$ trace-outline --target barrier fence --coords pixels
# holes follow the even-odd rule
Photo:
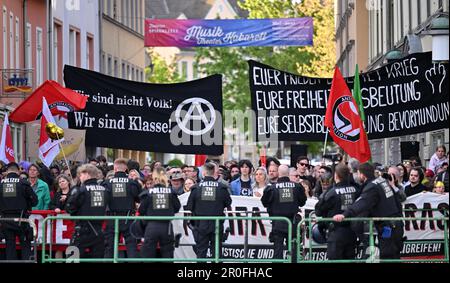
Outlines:
[[[369,256],[367,259],[339,260],[329,260],[323,261],[309,260],[304,257],[304,253],[301,252],[305,250],[305,247],[299,243],[297,251],[297,258],[299,263],[384,263],[415,262],[449,262],[448,224],[449,218],[447,217],[377,217],[373,218],[361,217],[356,217],[354,218],[345,218],[343,222],[351,222],[364,221],[369,223],[369,232],[368,230],[369,238]],[[443,221],[444,229],[444,240],[437,240],[427,241],[427,243],[444,243],[444,259],[378,259],[376,253],[377,249],[375,243],[374,236],[379,233],[373,230],[375,222],[392,221],[407,221],[410,220],[423,220],[432,221],[434,220]],[[333,218],[324,218],[319,217],[315,218],[308,218],[303,220],[297,225],[296,234],[298,241],[307,237],[301,237],[301,227],[308,229],[303,229],[303,232],[309,231],[310,238],[308,243],[309,255],[312,255],[312,251],[314,245],[311,239],[313,225],[320,222],[334,222]],[[420,243],[420,241],[415,241],[415,243]]]
[[[255,262],[262,263],[266,262],[277,263],[287,263],[291,262],[293,253],[292,249],[294,242],[296,247],[297,263],[352,263],[363,262],[367,263],[386,262],[449,262],[448,231],[448,211],[445,217],[407,217],[385,218],[347,218],[343,221],[365,221],[369,223],[369,249],[370,253],[368,259],[341,260],[310,260],[304,255],[307,250],[310,256],[315,247],[311,237],[313,224],[320,222],[333,222],[332,218],[306,218],[297,224],[295,232],[297,239],[293,239],[293,231],[291,221],[285,217],[277,217],[247,216],[250,212],[246,212],[246,216],[223,216],[219,217],[193,216],[154,217],[150,216],[101,216],[97,217],[85,216],[49,216],[45,218],[42,227],[42,262],[46,263],[57,262],[67,262],[67,259],[59,259],[51,257],[51,240],[50,243],[50,254],[46,254],[47,248],[46,238],[47,232],[47,226],[51,229],[53,225],[47,225],[47,222],[60,219],[79,220],[114,220],[114,254],[113,258],[81,259],[76,259],[77,262],[182,262]],[[186,220],[211,220],[215,221],[215,237],[214,258],[119,258],[119,221],[124,220],[137,220],[135,219],[151,221]],[[444,229],[444,239],[429,241],[427,242],[440,243],[444,245],[444,259],[378,259],[376,255],[376,247],[374,237],[377,233],[374,229],[375,227],[375,222],[382,221],[413,221],[411,220],[443,221]],[[279,220],[287,222],[288,226],[287,259],[251,259],[247,258],[241,259],[220,258],[218,253],[219,245],[219,228],[220,222],[226,220],[245,220],[246,225],[244,243],[244,250],[248,251],[248,220]],[[306,245],[306,232],[309,232],[310,238]],[[416,209],[415,212],[438,209]],[[243,213],[246,211],[238,211]],[[265,212],[257,212],[260,214]]]
[[[49,257],[46,253],[46,232],[47,222],[59,219],[82,220],[114,220],[114,251],[113,258],[90,258],[76,259],[77,262],[112,262],[116,263],[121,262],[213,262],[217,263],[222,262],[243,262],[242,259],[219,258],[219,241],[220,237],[219,232],[220,221],[231,220],[261,220],[284,221],[288,224],[288,239],[287,243],[288,255],[286,259],[247,259],[246,262],[257,262],[262,263],[266,262],[275,263],[286,263],[291,262],[292,246],[292,223],[288,218],[284,217],[238,216],[162,216],[158,217],[152,216],[99,216],[95,217],[89,216],[50,216],[45,218],[42,227],[42,263],[61,262],[66,262],[66,259],[58,259]],[[137,220],[135,219],[147,221],[161,221],[184,220],[193,220],[197,221],[204,220],[211,220],[215,221],[215,237],[214,258],[118,258],[119,224],[119,220]]]

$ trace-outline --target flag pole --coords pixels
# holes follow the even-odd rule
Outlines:
[[[72,184],[73,182],[73,175],[72,177],[70,167],[68,162],[63,148],[61,144],[61,142],[57,144],[59,145],[61,152],[62,150],[63,157],[65,162],[68,169],[68,174],[71,179]],[[58,133],[56,133],[58,140],[60,139]]]
[[[323,150],[322,163],[325,163],[325,156],[324,158],[326,151],[326,147],[328,135],[328,128],[325,129],[327,129],[325,138]]]

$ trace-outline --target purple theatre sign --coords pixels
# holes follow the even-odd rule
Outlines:
[[[146,19],[145,28],[145,47],[165,46],[184,47],[215,47],[260,46],[287,46],[287,45],[300,46],[313,45],[313,19],[310,17],[302,18],[276,19],[246,19],[224,20],[200,20],[152,19]]]

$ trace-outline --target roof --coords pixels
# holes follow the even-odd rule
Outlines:
[[[182,0],[184,1],[176,0],[146,0],[145,5],[145,14],[146,18],[165,19],[173,19],[178,18],[181,14],[185,15],[187,19],[204,19],[212,7],[216,0]],[[247,12],[242,10],[237,4],[237,2],[242,0],[227,0],[231,6],[240,17],[245,17],[249,14]]]

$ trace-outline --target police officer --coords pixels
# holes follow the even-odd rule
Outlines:
[[[336,222],[341,222],[347,217],[352,217],[366,213],[370,217],[402,217],[401,205],[394,191],[384,178],[380,177],[375,180],[374,167],[368,163],[364,163],[359,166],[358,174],[359,178],[362,182],[363,189],[360,197],[341,214],[337,214],[333,218]],[[381,259],[399,259],[403,244],[402,239],[404,231],[402,221],[382,221],[374,224],[378,232],[378,239]]]
[[[119,216],[131,216],[135,214],[135,202],[139,202],[139,196],[141,192],[141,187],[138,182],[127,177],[126,171],[127,169],[127,160],[122,158],[114,160],[114,177],[107,181],[103,184],[107,189],[110,201],[108,215]],[[137,249],[137,241],[131,236],[129,227],[133,221],[123,220],[119,222],[119,234],[121,233],[125,240],[127,251],[127,256],[130,258],[136,258],[138,254]],[[107,223],[105,231],[106,246],[105,249],[105,258],[112,258],[114,250],[114,221],[112,220]]]
[[[204,179],[198,184],[192,187],[186,208],[192,212],[194,216],[224,216],[224,209],[230,206],[232,202],[227,186],[215,180],[214,176],[216,167],[214,163],[209,162],[204,165],[202,172]],[[196,244],[194,249],[197,256],[197,258],[206,258],[208,248],[209,248],[213,257],[214,257],[215,237],[215,220],[203,220],[201,221],[195,221],[193,225],[193,233]],[[219,221],[219,257],[221,257],[221,249],[223,237],[223,221]]]
[[[81,185],[72,189],[71,194],[68,199],[66,204],[68,212],[74,216],[104,216],[106,208],[109,203],[109,197],[104,186],[98,185],[96,177],[99,171],[93,164],[86,164],[78,167],[78,174]],[[80,220],[76,222],[74,234],[73,233],[71,244],[79,248],[80,258],[84,258],[88,257],[95,258],[103,258],[105,249],[104,236],[102,229],[102,225],[103,221],[95,220]]]
[[[338,164],[335,168],[334,176],[335,184],[333,187],[323,192],[319,198],[319,200],[315,207],[316,216],[319,216],[327,218],[332,218],[334,215],[343,213],[346,208],[350,205],[353,204],[357,197],[357,188],[349,184],[350,174],[349,168],[343,164]],[[332,223],[328,225],[327,252],[328,259],[332,260],[343,259],[355,259],[356,239],[356,234],[351,228],[349,222],[344,222],[342,223]],[[326,224],[323,222],[319,222],[319,224]]]
[[[153,178],[155,186],[146,191],[141,194],[141,204],[139,208],[139,214],[142,216],[174,216],[180,209],[181,205],[176,191],[172,188],[168,188],[168,181],[166,176],[162,174],[157,174],[153,173]],[[154,221],[146,221],[144,236],[144,243],[141,249],[141,254],[143,258],[156,258],[156,251],[158,242],[162,258],[173,258],[174,254],[174,235],[171,221],[167,220],[156,220]]]
[[[278,172],[279,177],[277,182],[271,186],[266,188],[261,199],[262,204],[266,207],[270,216],[281,216],[286,217],[293,222],[295,227],[295,219],[300,207],[306,203],[306,198],[305,191],[302,185],[290,181],[289,174],[289,167],[285,165],[279,165]],[[274,243],[274,258],[279,259],[283,259],[283,249],[285,238],[287,242],[288,236],[288,224],[284,221],[272,221],[272,231],[269,239]],[[293,235],[295,230],[293,226]]]
[[[29,218],[29,212],[33,206],[37,205],[38,199],[29,182],[19,178],[19,164],[12,162],[7,165],[7,177],[1,180],[0,195],[0,214],[2,218]],[[31,255],[31,242],[33,238],[33,232],[28,222],[17,222],[1,221],[0,225],[6,241],[6,260],[17,260],[16,247],[16,236],[19,237],[21,248],[21,260],[29,260]]]

